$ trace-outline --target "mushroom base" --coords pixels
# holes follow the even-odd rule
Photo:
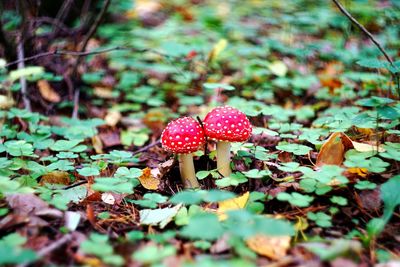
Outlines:
[[[200,186],[196,177],[195,172],[193,160],[193,156],[190,152],[190,154],[178,154],[180,173],[182,181],[182,182],[185,188],[195,188],[200,187]]]
[[[230,149],[231,147],[230,142],[226,142],[220,141],[218,142],[217,143],[217,168],[220,174],[224,177],[230,176],[232,171],[231,170],[230,164],[231,160],[230,155]]]

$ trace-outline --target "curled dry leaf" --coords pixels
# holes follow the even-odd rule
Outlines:
[[[258,254],[264,256],[268,257],[272,259],[277,260],[286,255],[288,250],[290,246],[291,237],[287,236],[283,236],[273,237],[261,234],[259,234],[254,236],[247,239],[246,243],[249,248]]]
[[[352,141],[348,136],[343,133],[336,132],[332,134],[325,142],[322,146],[319,153],[317,157],[316,165],[319,166],[326,164],[329,165],[340,165],[343,163],[345,152],[353,147]]]
[[[140,182],[143,187],[149,190],[157,190],[160,183],[160,180],[156,178],[152,175],[152,171],[151,169],[147,167],[148,168],[143,169],[143,171],[142,175],[138,178]]]
[[[48,101],[53,103],[57,103],[61,101],[61,97],[59,95],[51,86],[48,81],[44,80],[39,80],[37,83],[38,88],[41,95],[44,99]]]

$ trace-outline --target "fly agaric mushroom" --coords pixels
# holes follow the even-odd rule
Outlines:
[[[192,153],[195,152],[204,145],[205,139],[203,130],[199,123],[194,119],[190,117],[183,117],[170,122],[166,127],[162,133],[161,140],[162,145],[165,150],[173,153],[178,154],[180,172],[182,181],[185,188],[189,188],[200,187],[196,177],[195,172]]]
[[[213,139],[217,141],[217,167],[219,172],[225,177],[231,175],[230,160],[230,142],[244,142],[250,137],[252,130],[250,122],[244,113],[234,108],[227,106],[215,108],[208,113],[203,122],[205,135],[209,138]]]

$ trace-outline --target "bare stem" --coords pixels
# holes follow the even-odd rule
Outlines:
[[[21,77],[20,80],[21,87],[21,91],[22,97],[24,104],[26,110],[31,111],[31,105],[30,100],[27,93],[27,82],[25,77]],[[22,69],[25,68],[25,64],[23,60],[24,58],[24,54],[23,41],[19,38],[17,46],[17,50],[18,60],[22,60],[18,63],[18,69]]]
[[[225,177],[229,176],[231,173],[231,169],[230,164],[231,160],[230,155],[230,146],[231,148],[230,142],[223,142],[221,141],[217,143],[217,168],[220,173]]]
[[[190,154],[178,154],[180,171],[182,182],[185,188],[195,188],[200,187],[200,186],[196,177],[195,172],[193,160],[193,156],[190,152]]]
[[[352,16],[343,6],[340,2],[336,0],[332,0],[334,3],[345,16],[354,24],[365,34],[367,35],[369,39],[373,42],[382,53],[388,62],[393,66],[394,66],[392,59],[390,57],[385,50],[380,44],[369,31]]]

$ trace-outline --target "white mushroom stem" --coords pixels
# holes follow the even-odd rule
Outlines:
[[[230,148],[231,148],[230,142],[226,142],[221,141],[217,142],[217,168],[220,173],[225,177],[230,176],[231,172],[230,162],[231,162],[230,152]]]
[[[185,188],[195,188],[200,187],[200,186],[196,177],[195,172],[192,153],[188,153],[190,154],[178,154],[180,173],[182,181],[182,182]]]

